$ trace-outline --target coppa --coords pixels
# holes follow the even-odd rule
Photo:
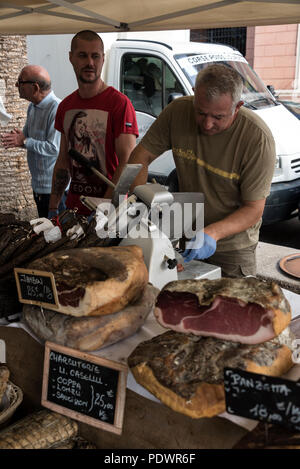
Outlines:
[[[81,385],[78,382],[68,378],[64,378],[60,376],[57,379],[58,384],[60,384],[72,387],[78,388],[79,390],[81,389]]]
[[[279,286],[273,282],[269,283],[251,277],[238,279],[223,278],[215,280],[186,280],[171,282],[164,287],[158,296],[155,311],[155,315],[158,321],[162,326],[179,332],[192,333],[196,335],[209,336],[246,344],[259,344],[274,338],[287,327],[291,319],[290,305],[284,296]]]

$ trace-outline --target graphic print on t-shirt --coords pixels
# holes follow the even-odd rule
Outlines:
[[[95,168],[100,172],[106,176],[107,174],[105,147],[105,143],[108,115],[106,111],[94,109],[73,109],[66,112],[64,120],[64,131],[68,141],[69,147],[76,150],[90,160]],[[72,178],[71,189],[73,193],[81,195],[87,195],[102,197],[106,186],[90,169],[84,167],[72,159]]]

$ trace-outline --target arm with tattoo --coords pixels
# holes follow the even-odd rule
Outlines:
[[[68,170],[60,168],[58,168],[53,178],[52,185],[53,183],[52,190],[52,194],[56,196],[60,199],[61,199],[68,184],[69,183],[70,175]]]
[[[65,190],[67,187],[70,180],[70,164],[69,157],[67,151],[67,145],[65,137],[62,134],[61,140],[60,151],[54,168],[52,180],[52,190],[49,205],[49,212],[57,209],[61,200]]]

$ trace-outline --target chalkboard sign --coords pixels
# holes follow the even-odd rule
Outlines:
[[[273,377],[255,373],[248,372],[238,369],[224,368],[224,382],[226,405],[227,412],[248,418],[261,421],[272,424],[279,424],[296,431],[300,431],[300,381],[296,382],[278,377]]]
[[[123,416],[125,400],[127,377],[127,366],[119,363],[52,343],[46,341],[45,348],[44,371],[43,378],[42,405],[52,410],[88,424],[118,434],[122,433]]]
[[[16,281],[19,300],[22,303],[34,304],[47,307],[58,307],[58,300],[54,277],[53,273],[49,272],[27,269],[15,268],[14,271]]]

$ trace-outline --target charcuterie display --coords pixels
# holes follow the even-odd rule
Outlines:
[[[156,303],[156,313],[160,320],[164,315],[164,326],[168,323],[170,329],[175,324],[174,330],[168,331],[138,345],[128,358],[128,363],[137,382],[142,385],[165,404],[174,410],[194,418],[211,417],[225,411],[224,374],[224,367],[239,368],[252,372],[275,376],[281,376],[293,366],[291,349],[288,345],[292,341],[288,327],[290,320],[290,307],[278,286],[263,284],[255,279],[241,279],[203,280],[170,282],[159,294]],[[263,322],[261,327],[268,326],[272,318],[280,310],[281,314],[287,316],[286,327],[281,333],[273,334],[271,340],[267,334],[259,336],[265,339],[258,343],[241,342],[248,335],[236,334],[240,324],[244,323],[244,330],[248,330],[246,326],[253,323],[252,315],[256,315],[257,307],[250,307],[245,314],[231,311],[230,303],[226,301],[227,308],[210,308],[210,323],[214,328],[202,335],[200,327],[195,327],[195,332],[191,332],[191,327],[177,331],[178,317],[182,311],[187,318],[187,310],[191,311],[190,317],[194,317],[195,304],[192,309],[189,301],[180,301],[176,294],[177,301],[165,302],[165,292],[181,293],[181,300],[186,298],[182,292],[192,292],[199,300],[201,312],[201,303],[206,301],[209,306],[215,293],[219,295],[222,284],[222,297],[228,295],[240,299],[243,308],[246,302],[267,306],[267,311],[259,314],[260,321],[256,320],[255,324]],[[216,327],[222,338],[215,337]],[[217,321],[212,320],[215,311]],[[264,314],[267,320],[260,320]],[[223,320],[219,321],[222,314]],[[225,320],[228,314],[229,320]]]

